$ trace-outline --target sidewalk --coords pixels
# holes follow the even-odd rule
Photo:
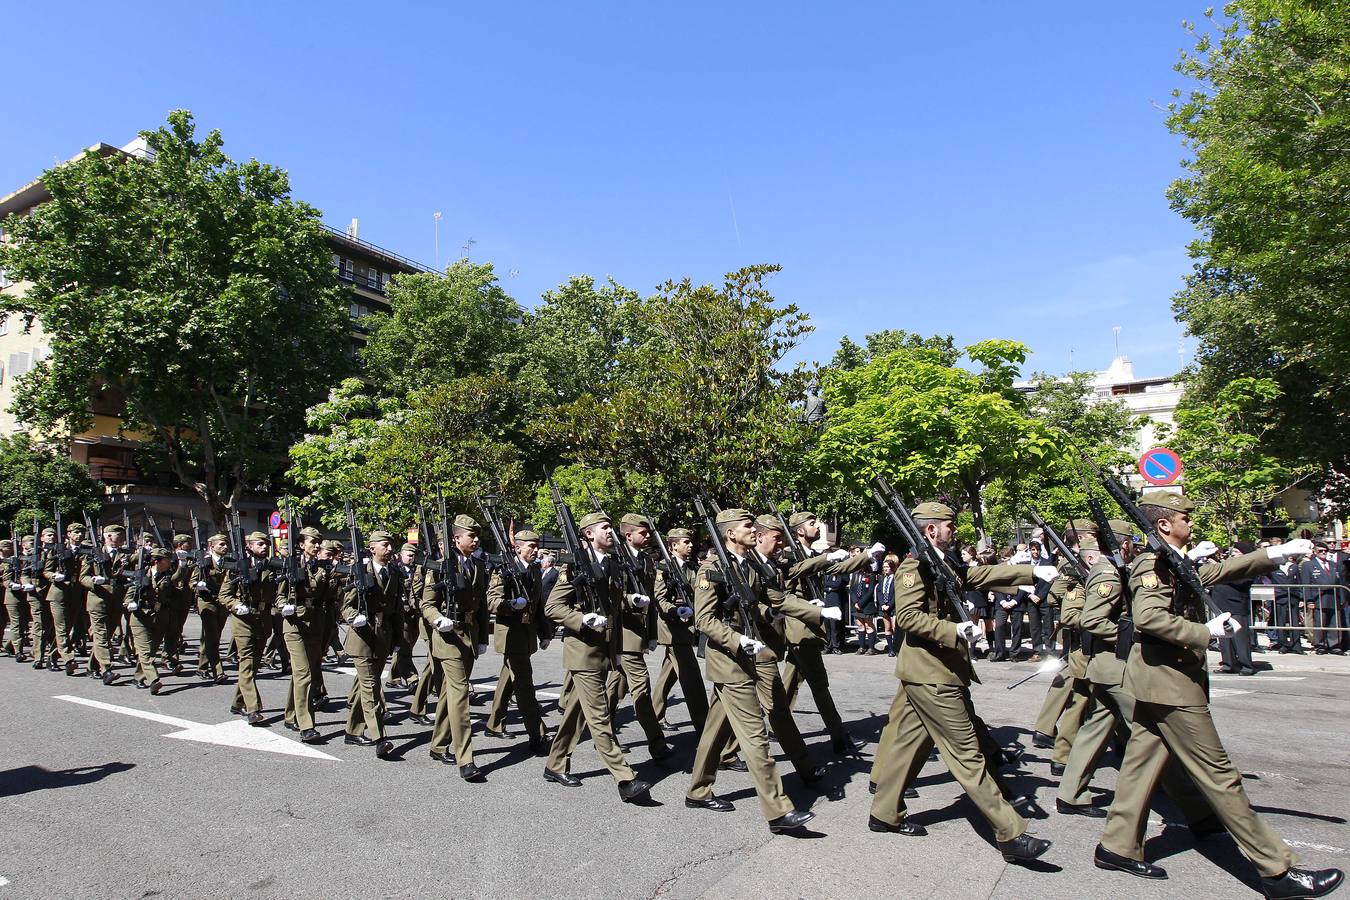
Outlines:
[[[1253,661],[1259,671],[1290,672],[1319,672],[1350,675],[1350,655],[1340,656],[1331,654],[1317,655],[1312,650],[1305,650],[1304,654],[1283,654],[1273,651],[1267,651],[1263,653],[1253,653]],[[1219,653],[1211,651],[1208,655],[1211,670],[1223,661]],[[1263,669],[1263,664],[1271,666],[1269,670]]]

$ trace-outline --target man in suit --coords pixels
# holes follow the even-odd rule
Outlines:
[[[1243,578],[1215,585],[1211,592],[1211,599],[1216,609],[1230,614],[1240,627],[1232,634],[1218,641],[1223,663],[1218,671],[1248,676],[1256,674],[1252,663],[1251,634],[1251,590],[1256,578]],[[1238,541],[1228,553],[1230,559],[1254,552],[1255,548],[1250,542]]]
[[[393,536],[388,532],[377,530],[369,534],[366,548],[353,548],[353,558],[342,604],[342,616],[349,626],[343,646],[357,672],[349,693],[349,711],[344,738],[344,743],[360,746],[375,746],[377,758],[388,759],[393,754],[393,743],[387,739],[384,725],[385,707],[382,679],[384,667],[393,644],[393,630],[403,590],[401,573],[394,564]],[[363,592],[358,589],[358,567],[366,568],[370,586]]]
[[[1139,508],[1160,542],[1159,550],[1141,553],[1129,570],[1129,586],[1136,639],[1126,666],[1124,687],[1135,699],[1134,716],[1114,798],[1094,860],[1097,866],[1152,879],[1166,878],[1164,870],[1143,860],[1143,842],[1151,799],[1168,761],[1175,758],[1194,782],[1242,852],[1255,865],[1267,897],[1316,897],[1334,890],[1344,876],[1339,870],[1304,871],[1294,867],[1298,856],[1251,807],[1240,775],[1221,743],[1209,709],[1206,651],[1211,638],[1225,636],[1233,617],[1225,612],[1211,618],[1203,598],[1193,597],[1173,576],[1173,566],[1191,567],[1183,551],[1191,535],[1190,514],[1196,504],[1178,493],[1162,491],[1146,495]],[[1302,551],[1301,540],[1201,568],[1196,573],[1202,583],[1210,585],[1270,572],[1286,556]],[[1173,553],[1171,564],[1158,554]]]
[[[1295,587],[1300,581],[1300,560],[1295,557],[1288,557],[1282,561],[1278,568],[1266,576],[1273,589],[1273,615],[1275,628],[1269,633],[1280,654],[1288,653],[1303,654],[1302,646],[1299,609],[1301,601],[1301,591]],[[1275,538],[1272,543],[1277,545],[1283,542]]]
[[[542,553],[539,560],[540,577],[539,575],[541,596],[547,598],[559,576],[559,570],[556,564],[556,559],[552,553]]]
[[[1346,632],[1331,631],[1339,622],[1338,608],[1342,599],[1346,594],[1339,565],[1332,558],[1327,544],[1320,541],[1314,544],[1312,555],[1301,563],[1299,571],[1305,607],[1310,610],[1314,618],[1313,642],[1315,653],[1319,654],[1333,653],[1344,656]]]
[[[844,645],[844,618],[851,607],[850,595],[852,574],[827,574],[823,576],[824,606],[841,610],[840,620],[830,619],[824,623],[825,639],[824,653],[829,654],[842,654]],[[830,553],[833,558],[848,558],[847,551],[832,547]],[[844,556],[838,557],[841,552]]]
[[[535,564],[539,548],[539,537],[534,531],[520,530],[514,536],[514,552],[519,562],[517,570],[507,570],[506,562],[492,575],[488,588],[487,603],[495,618],[494,640],[496,649],[503,659],[486,727],[488,737],[506,738],[505,719],[509,702],[513,696],[524,723],[531,751],[537,755],[547,751],[547,731],[537,699],[530,657],[538,650],[547,648],[552,638],[552,626],[544,616],[538,569]]]

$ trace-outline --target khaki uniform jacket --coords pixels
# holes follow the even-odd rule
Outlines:
[[[752,550],[748,558],[761,574],[768,608],[764,615],[774,626],[771,632],[762,635],[769,648],[780,661],[786,658],[788,644],[787,633],[796,623],[801,633],[808,633],[813,629],[823,632],[822,607],[818,607],[790,591],[789,580],[800,576],[803,567],[811,564],[810,559],[789,567],[778,559],[766,559],[756,550]]]
[[[495,617],[494,636],[494,648],[501,655],[530,655],[537,651],[539,631],[541,624],[549,636],[540,584],[540,573],[537,566],[529,565],[518,579],[520,589],[527,602],[524,610],[516,611],[511,602],[516,596],[514,591],[507,592],[507,582],[500,571],[493,574],[488,584],[487,605]]]
[[[1061,627],[1075,636],[1064,673],[1068,677],[1082,679],[1087,676],[1087,660],[1081,647],[1081,641],[1076,639],[1076,633],[1081,627],[1081,614],[1084,604],[1083,586],[1079,582],[1077,574],[1073,566],[1066,559],[1059,564],[1060,575],[1053,583],[1050,590],[1050,599],[1059,606]]]
[[[222,587],[230,572],[221,564],[216,563],[210,552],[204,552],[202,566],[192,565],[189,586],[197,600],[200,608],[204,605],[223,614],[229,612],[221,599]],[[194,586],[203,581],[207,584],[206,590],[199,590]]]
[[[584,608],[583,597],[572,580],[571,563],[560,568],[560,574],[545,604],[545,614],[550,621],[561,623],[565,631],[563,661],[565,670],[602,672],[611,669],[613,653],[612,634],[618,625],[611,616],[604,631],[597,631],[583,626],[583,616],[590,611]],[[610,610],[618,610],[624,602],[624,589],[620,573],[615,570],[617,565],[608,559],[604,567],[606,574],[605,579],[597,585],[597,590],[606,593]]]
[[[139,593],[137,610],[131,614],[151,627],[161,612],[168,613],[175,609],[179,602],[179,587],[172,571],[160,574],[149,568],[145,574],[145,582]],[[129,602],[136,593],[129,588],[126,598]]]
[[[80,581],[80,569],[81,557],[65,545],[65,549],[70,553],[67,559],[61,559],[56,548],[44,552],[43,575],[50,585],[49,598],[53,603],[60,602],[68,606],[72,604],[84,604],[84,589]],[[56,580],[56,575],[62,575],[62,580]]]
[[[655,588],[654,601],[657,611],[657,641],[663,645],[694,645],[697,641],[697,631],[693,615],[688,621],[680,619],[675,611],[681,604],[680,593],[671,583],[672,576],[663,568],[658,571]],[[671,559],[680,569],[692,594],[697,576],[698,567],[693,561],[681,562],[678,557],[672,554]]]
[[[222,581],[218,598],[231,616],[232,627],[237,633],[242,626],[243,631],[251,635],[255,630],[265,635],[270,625],[270,617],[277,598],[283,587],[281,573],[263,565],[264,560],[254,560],[253,580],[248,585],[241,585],[232,571],[227,571]],[[234,610],[240,603],[248,606],[248,612],[241,617]]]
[[[945,598],[939,596],[932,573],[915,559],[906,559],[900,564],[895,583],[895,628],[905,633],[905,646],[899,654],[895,676],[905,682],[917,684],[943,684],[968,686],[972,681],[979,682],[970,659],[968,644],[957,633],[958,617]],[[1033,583],[1033,567],[1029,565],[995,565],[966,568],[949,556],[948,560],[958,577],[957,592],[968,590],[1008,592],[1012,588]]]
[[[649,640],[657,639],[657,612],[654,600],[656,577],[656,568],[650,556],[644,552],[634,553],[624,541],[615,546],[615,553],[627,553],[636,571],[642,593],[653,599],[646,609],[640,608],[627,597],[631,592],[621,571],[616,572],[616,576],[625,586],[621,619],[623,624],[622,647],[623,652],[645,652]]]
[[[1095,653],[1088,663],[1087,672],[1090,682],[1106,685],[1122,685],[1124,678],[1125,663],[1116,656],[1114,643],[1118,640],[1119,624],[1127,600],[1122,589],[1119,569],[1110,557],[1103,556],[1092,568],[1083,591],[1083,608],[1079,618],[1080,627],[1099,641],[1108,642],[1107,646]]]
[[[282,589],[278,592],[273,611],[280,614],[284,605],[293,604],[296,608],[293,616],[282,616],[283,634],[296,634],[306,638],[316,638],[321,636],[327,620],[325,607],[330,597],[330,570],[320,565],[317,559],[309,560],[302,558],[301,565],[305,580],[295,585],[283,578]]]
[[[392,562],[384,567],[384,586],[376,575],[373,561],[365,560],[360,563],[370,572],[371,584],[366,597],[366,609],[360,608],[354,579],[348,577],[340,615],[349,625],[343,643],[343,650],[348,656],[379,659],[387,657],[392,645],[394,624],[402,600],[403,578],[401,570]],[[367,624],[359,628],[349,624],[363,612],[367,618]]]
[[[91,593],[104,602],[114,604],[120,608],[124,601],[126,589],[126,577],[129,567],[134,575],[134,564],[131,555],[124,548],[109,554],[110,558],[106,572],[100,572],[91,555],[80,556],[80,583]],[[96,575],[103,575],[109,579],[107,584],[95,585],[93,580]]]
[[[847,576],[866,568],[874,559],[867,553],[855,554],[832,564],[825,553],[812,553],[803,560],[787,567],[785,574],[786,588],[788,593],[809,604],[802,581],[807,577],[816,574],[840,576]],[[794,646],[810,639],[825,640],[824,625],[813,626],[803,619],[790,617],[785,620],[787,642]]]
[[[705,654],[705,665],[708,679],[716,684],[736,684],[753,682],[755,678],[755,662],[777,662],[777,657],[771,645],[774,639],[771,619],[772,611],[765,578],[760,567],[752,563],[744,575],[746,582],[755,598],[750,614],[762,640],[769,646],[754,659],[740,649],[740,636],[753,637],[744,633],[739,606],[728,585],[720,583],[721,568],[719,563],[708,561],[699,570],[695,584],[695,605],[697,626],[708,638]],[[818,623],[820,619],[820,608],[793,598],[782,601],[784,608]]]
[[[487,593],[488,579],[485,563],[477,557],[465,557],[451,548],[448,552],[458,577],[454,586],[441,586],[438,563],[433,562],[425,572],[419,611],[428,625],[431,657],[438,659],[476,659],[476,645],[488,643],[489,631]],[[441,616],[455,618],[457,627],[443,634],[432,625]],[[451,594],[453,594],[454,616],[447,616]]]
[[[1186,615],[1175,615],[1172,610],[1174,601],[1186,596],[1182,587],[1174,582],[1166,562],[1152,551],[1145,551],[1131,565],[1129,582],[1136,639],[1127,662],[1123,686],[1136,700],[1178,707],[1207,706],[1209,683],[1205,653],[1212,637],[1204,623],[1210,617],[1207,610],[1188,597],[1178,606]],[[1194,570],[1205,586],[1260,575],[1273,570],[1277,566],[1263,549]]]

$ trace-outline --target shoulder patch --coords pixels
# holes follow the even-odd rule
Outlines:
[[[901,582],[904,587],[913,587],[916,582],[916,572],[912,571],[909,571],[902,574],[901,578]]]
[[[1108,582],[1103,582],[1098,584],[1096,591],[1099,596],[1104,598],[1109,596],[1112,591],[1112,585]]]
[[[706,590],[710,588],[710,583],[707,577],[706,573],[700,573],[697,588],[701,590]]]
[[[1141,577],[1141,583],[1146,588],[1153,589],[1159,587],[1159,580],[1155,572],[1145,572]]]

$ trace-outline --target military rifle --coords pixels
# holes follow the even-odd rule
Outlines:
[[[608,577],[581,536],[575,520],[557,484],[550,473],[547,478],[558,524],[570,561],[569,576],[578,593],[585,611],[603,616],[609,625],[611,662],[617,669],[621,664],[621,623],[616,619],[608,597]]]
[[[365,565],[368,556],[365,549],[366,545],[362,538],[356,519],[352,502],[344,501],[346,523],[352,548],[353,557],[349,568],[351,583],[356,595],[356,606],[358,615],[366,618],[369,627],[369,593],[374,588],[372,572]]]
[[[63,517],[59,510],[59,504],[54,504],[53,510],[56,532],[56,545],[53,549],[56,559],[62,563],[72,558],[74,554],[68,546],[68,538],[66,534]]]
[[[908,508],[882,476],[877,475],[869,483],[873,498],[896,526],[916,557],[931,573],[939,595],[945,598],[962,624],[971,622],[963,597],[959,578],[943,555],[929,542]]]
[[[94,525],[87,511],[83,516],[87,530],[90,536],[90,548],[88,552],[97,575],[111,581],[111,559],[105,548],[102,535],[95,530]]]
[[[652,532],[667,576],[667,580],[678,596],[680,604],[693,609],[694,605],[693,589],[688,582],[681,564],[670,552],[659,529],[655,524],[655,520],[649,515],[644,514],[648,521],[652,523]]]
[[[453,524],[443,495],[438,487],[437,493],[438,515],[441,525],[441,538],[444,549],[439,551],[437,559],[437,579],[434,584],[434,588],[442,600],[441,613],[457,626],[461,623],[458,607],[458,593],[462,586],[462,576],[452,551],[453,543]]]
[[[694,501],[696,511],[703,520],[717,554],[724,585],[727,589],[728,596],[725,601],[724,609],[731,611],[732,607],[738,611],[744,635],[760,643],[764,643],[753,613],[757,601],[737,564],[733,562],[722,535],[716,526],[714,517],[700,497]]]
[[[506,531],[496,511],[493,498],[489,497],[486,501],[480,496],[477,501],[486,526],[499,550],[500,561],[498,570],[513,598],[520,598],[528,600],[525,584],[528,574],[525,566],[515,552],[507,536]]]
[[[769,508],[772,515],[777,519],[784,534],[787,548],[795,563],[800,563],[808,558],[805,551],[797,540],[796,536],[790,528],[787,520],[770,497],[767,490],[762,490],[762,497],[765,503]],[[806,599],[812,601],[823,600],[823,588],[813,575],[802,574],[798,579],[804,586],[807,595]]]
[[[645,590],[634,565],[632,552],[628,548],[627,543],[620,532],[616,531],[615,540],[616,545],[613,554],[621,569],[624,580],[628,587],[630,594],[640,594],[645,595]],[[603,513],[603,508],[589,486],[585,485],[586,491],[590,498],[594,511]]]
[[[146,523],[149,527],[156,543],[160,548],[169,549],[170,545],[165,542],[163,535],[160,531],[153,516],[147,510],[143,510],[143,516]]]

